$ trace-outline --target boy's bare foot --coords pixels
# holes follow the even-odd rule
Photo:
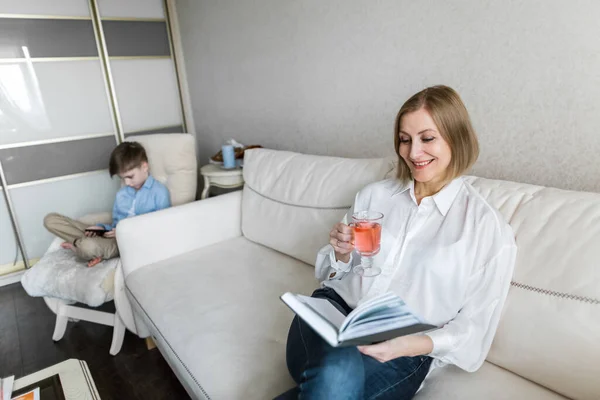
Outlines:
[[[96,257],[89,261],[87,265],[89,267],[93,267],[102,261],[102,258],[100,257]]]
[[[63,242],[61,245],[61,248],[66,249],[74,250],[74,245],[71,243],[67,242]]]

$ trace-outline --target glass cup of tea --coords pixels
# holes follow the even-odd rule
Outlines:
[[[372,257],[379,253],[380,249],[381,233],[381,225],[383,217],[383,213],[372,211],[360,211],[352,214],[352,223],[348,226],[351,226],[353,231],[352,243],[356,251],[361,254],[361,264],[354,267],[353,272],[358,275],[365,277],[375,277],[381,273],[381,269],[377,267],[372,267],[373,261]]]

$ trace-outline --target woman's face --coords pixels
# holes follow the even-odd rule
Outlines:
[[[441,135],[436,125],[428,112],[424,108],[420,110],[410,113],[404,115],[400,121],[399,144],[399,153],[409,167],[415,181],[423,183],[440,183],[446,178],[446,170],[449,165],[451,158],[451,150],[448,144]]]

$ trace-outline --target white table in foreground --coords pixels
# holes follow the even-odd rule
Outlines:
[[[86,362],[81,360],[71,359],[60,363],[14,381],[13,392],[31,385],[35,385],[55,375],[59,376],[61,386],[66,400],[101,400]]]
[[[242,168],[225,169],[217,165],[209,164],[200,168],[200,172],[204,179],[204,188],[201,194],[201,199],[206,199],[208,196],[211,185],[212,186],[228,189],[240,187],[244,185],[243,174]]]

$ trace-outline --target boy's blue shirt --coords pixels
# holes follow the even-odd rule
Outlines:
[[[157,181],[150,175],[149,175],[142,187],[137,191],[133,188],[128,186],[124,186],[117,192],[115,202],[113,208],[113,224],[97,224],[107,230],[111,230],[115,228],[120,220],[130,217],[144,214],[160,210],[171,206],[169,191],[163,184]]]

